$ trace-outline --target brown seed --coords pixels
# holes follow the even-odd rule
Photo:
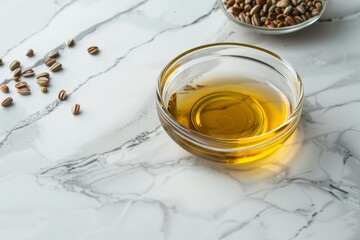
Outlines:
[[[5,85],[0,85],[0,89],[2,92],[7,93],[9,92],[9,87],[8,86],[4,84]]]
[[[270,20],[266,26],[267,27],[272,29],[276,27],[274,23],[271,21]]]
[[[240,13],[240,8],[239,7],[234,5],[232,8],[232,13],[235,17],[236,16]]]
[[[256,5],[251,9],[250,14],[252,17],[254,14],[258,14],[260,12],[261,8],[261,6],[260,5]]]
[[[282,10],[281,9],[277,7],[276,9],[275,7],[275,13],[277,14],[281,14]]]
[[[310,12],[305,12],[306,17],[307,17],[309,20],[312,16]]]
[[[13,76],[16,77],[20,77],[22,72],[21,73],[21,68],[16,68],[13,72]]]
[[[26,77],[31,77],[35,75],[34,71],[32,70],[34,69],[27,69],[23,71],[23,76]]]
[[[281,0],[277,2],[276,5],[276,6],[280,8],[284,8],[288,6],[289,4],[289,0]]]
[[[50,79],[50,76],[48,72],[43,72],[39,74],[36,76],[36,78],[45,77],[49,79]]]
[[[47,93],[48,91],[48,90],[46,86],[41,86],[40,90],[42,91],[40,92]]]
[[[29,49],[26,54],[26,56],[30,57],[34,56],[34,53],[32,49]]]
[[[301,14],[304,14],[305,12],[305,10],[303,6],[299,5],[297,6],[296,7],[297,11]]]
[[[256,15],[253,15],[251,19],[252,25],[256,26],[260,26],[261,25],[261,21],[260,20],[259,15],[255,14]]]
[[[87,49],[87,50],[89,54],[94,55],[98,53],[99,51],[98,47],[96,46],[92,46]]]
[[[13,99],[11,97],[7,97],[9,98],[4,99],[1,104],[2,107],[6,107],[10,106],[13,102]]]
[[[30,89],[27,87],[22,88],[18,89],[18,93],[21,95],[30,95],[31,93]]]
[[[27,83],[25,82],[20,82],[16,84],[15,83],[15,88],[20,89],[26,87],[27,87]]]
[[[260,20],[263,24],[264,23],[268,20],[267,17],[264,16],[260,18]]]
[[[314,17],[320,14],[320,12],[316,9],[315,9],[311,11],[311,16]]]
[[[0,66],[4,65],[3,64],[3,62],[1,58],[0,60]]]
[[[268,11],[269,12],[275,12],[276,6],[277,5],[271,5]]]
[[[18,76],[14,76],[13,79],[16,83],[17,82],[20,80],[20,77]]]
[[[67,96],[66,95],[66,91],[65,90],[61,90],[58,95],[58,99],[61,101],[65,100]]]
[[[285,25],[285,23],[280,21],[277,25],[278,28],[284,27]]]
[[[10,64],[9,68],[12,72],[13,71],[18,68],[19,68],[21,64],[20,63],[19,61],[15,60]]]
[[[251,24],[251,19],[249,15],[246,15],[245,20],[245,21],[247,24]]]
[[[271,6],[270,4],[265,4],[262,9],[266,14],[269,10]]]
[[[303,22],[303,19],[299,16],[295,16],[294,18],[297,24],[299,24]]]
[[[74,115],[78,115],[80,112],[80,105],[78,104],[74,104],[72,107],[72,114]]]
[[[276,19],[277,16],[276,13],[272,12],[271,11],[268,15],[268,19],[272,20]]]
[[[41,77],[37,79],[37,84],[41,86],[48,86],[49,82],[49,79],[45,77]]]
[[[321,11],[322,9],[322,3],[323,2],[319,1],[315,3],[315,6],[318,11]]]
[[[296,24],[296,20],[291,16],[287,16],[285,19],[285,22],[290,26],[292,26]]]
[[[245,4],[251,4],[253,0],[245,0]]]
[[[245,17],[246,19],[246,16],[244,12],[241,12],[239,15],[239,17],[240,21],[245,22],[246,22]]]
[[[265,4],[266,2],[266,0],[255,0],[256,5],[261,5],[261,6]]]
[[[308,20],[308,17],[304,14],[302,14],[301,17],[303,20],[304,21]]]
[[[48,57],[51,58],[57,58],[59,56],[59,52],[57,51],[53,51],[49,53]]]
[[[228,4],[232,6],[235,2],[235,0],[229,0],[228,3]]]
[[[62,64],[56,62],[56,63],[53,64],[50,69],[52,72],[56,72],[61,70],[62,68]]]
[[[49,59],[45,60],[44,64],[49,67],[51,67],[55,62],[56,64],[56,59],[52,58],[47,58]]]
[[[276,20],[280,21],[284,21],[285,20],[285,16],[283,14],[279,14],[278,16],[277,14]]]
[[[67,46],[71,47],[74,46],[75,42],[73,39],[71,39],[66,42]]]
[[[287,6],[284,10],[283,14],[286,15],[290,15],[288,14],[292,13],[293,7],[291,6]]]
[[[246,4],[244,8],[245,13],[246,12],[250,12],[252,8],[252,6],[248,4]]]

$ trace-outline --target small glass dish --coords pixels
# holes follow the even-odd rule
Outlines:
[[[301,114],[303,99],[303,87],[300,77],[290,64],[279,56],[265,49],[250,45],[237,43],[218,43],[202,46],[189,50],[180,55],[170,62],[163,70],[158,79],[156,93],[156,101],[158,116],[163,127],[171,138],[187,151],[210,161],[230,167],[240,168],[250,166],[274,152],[290,137],[297,128]],[[186,88],[189,84],[196,85],[201,83],[201,79],[210,76],[220,76],[230,74],[238,79],[247,79],[247,81],[260,81],[265,84],[271,84],[286,98],[289,105],[289,113],[282,123],[270,131],[255,136],[234,138],[223,138],[210,136],[186,127],[178,122],[170,112],[169,107],[170,98],[181,89]]]
[[[316,16],[309,19],[308,20],[296,25],[278,28],[269,28],[260,26],[256,26],[243,22],[236,18],[230,13],[227,10],[222,0],[218,0],[218,3],[224,14],[231,20],[235,23],[242,27],[246,28],[255,32],[270,35],[280,35],[294,32],[302,29],[311,25],[317,21],[323,14],[327,6],[328,0],[321,0],[321,1],[323,5],[321,10],[319,14]]]

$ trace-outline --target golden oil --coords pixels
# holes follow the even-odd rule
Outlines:
[[[228,78],[217,78],[202,81],[195,85],[189,85],[172,95],[168,104],[168,110],[173,117],[182,125],[205,135],[218,138],[229,139],[247,138],[260,135],[270,131],[278,127],[285,122],[290,114],[290,105],[286,97],[278,90],[270,84],[252,80],[243,80]]]

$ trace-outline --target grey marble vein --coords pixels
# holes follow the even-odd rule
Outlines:
[[[47,22],[42,28],[26,37],[19,42],[15,45],[5,51],[5,52],[0,58],[5,58],[10,51],[18,47],[24,43],[24,42],[37,34],[47,28],[56,17],[68,7],[79,0],[73,0],[68,3],[64,5],[57,11],[51,16]],[[4,84],[8,82],[3,82],[3,84]]]

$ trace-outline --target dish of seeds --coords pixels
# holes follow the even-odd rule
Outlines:
[[[318,20],[323,13],[327,3],[325,0],[219,0],[222,9],[229,18],[241,26],[246,27],[261,33],[272,34],[281,34],[293,32],[301,29],[312,24],[313,23]]]

